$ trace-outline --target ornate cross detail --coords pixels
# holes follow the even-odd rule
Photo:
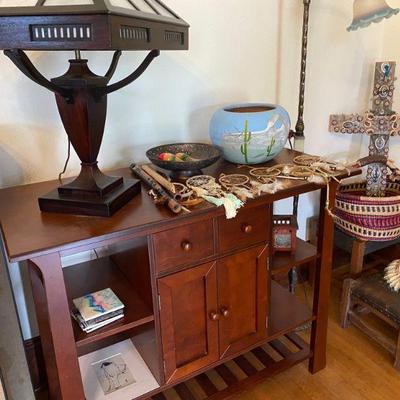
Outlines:
[[[377,62],[375,69],[375,74],[372,109],[363,115],[358,114],[342,115],[330,115],[329,132],[349,134],[365,134],[370,135],[369,156],[383,156],[387,161],[389,152],[389,140],[390,136],[400,135],[400,115],[392,111],[395,76],[396,62]],[[380,197],[385,196],[388,170],[386,164],[373,163],[368,166],[367,179],[367,195],[370,196]]]

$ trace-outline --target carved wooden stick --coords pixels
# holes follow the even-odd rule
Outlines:
[[[369,155],[369,156],[359,159],[356,163],[356,167],[363,167],[371,164],[375,164],[378,163],[386,165],[388,160],[387,157],[386,157],[382,155]]]
[[[167,192],[151,177],[144,171],[138,165],[133,164],[129,167],[136,175],[162,197],[166,197],[168,199],[167,204],[171,211],[177,214],[182,211],[182,206]]]
[[[174,185],[149,166],[147,165],[142,165],[142,169],[163,187],[173,194],[175,194],[176,191]]]

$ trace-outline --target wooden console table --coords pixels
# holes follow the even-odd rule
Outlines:
[[[192,400],[200,398],[190,390],[189,380],[195,380],[202,392],[202,398],[223,399],[299,362],[309,359],[309,371],[314,374],[325,367],[329,295],[330,288],[333,233],[333,223],[325,209],[327,188],[303,181],[290,181],[286,188],[273,195],[266,195],[248,202],[235,219],[226,221],[223,209],[206,204],[187,214],[173,215],[165,208],[154,205],[145,190],[111,218],[85,217],[39,212],[37,198],[57,185],[53,181],[0,190],[0,220],[7,258],[13,262],[28,260],[43,350],[45,355],[50,399],[81,400],[85,398],[78,357],[130,337],[160,387],[150,393],[145,393],[139,398],[164,399],[163,390],[173,387],[180,398]],[[320,238],[317,248],[300,240],[296,255],[272,255],[270,248],[272,205],[274,201],[320,189],[321,194]],[[126,306],[124,319],[86,335],[70,317],[71,299],[107,287],[111,287]],[[287,273],[292,267],[317,260],[313,307],[312,311],[273,279],[276,275]],[[99,258],[62,269],[63,258],[94,249],[98,250]],[[311,344],[307,344],[293,332],[296,328],[312,320]],[[218,176],[220,172],[233,173],[238,171],[236,166],[223,161],[204,172]],[[226,384],[222,390],[217,388],[206,373],[212,368]],[[297,152],[286,150],[271,164],[291,162]],[[234,363],[243,373],[240,379],[225,365],[228,361]],[[255,357],[263,367],[256,369],[248,360],[246,352]],[[332,180],[330,187],[331,204],[334,199],[337,183]],[[117,172],[130,177],[129,169]],[[275,352],[276,357],[270,356],[267,345]],[[101,249],[107,249],[107,255],[102,256]]]

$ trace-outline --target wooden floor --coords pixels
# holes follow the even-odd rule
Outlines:
[[[370,340],[361,332],[353,327],[343,330],[338,323],[339,308],[342,280],[334,280],[332,290],[327,352],[328,362],[326,369],[315,375],[308,374],[307,362],[297,366],[259,385],[250,391],[237,397],[241,400],[338,400],[391,400],[400,399],[400,373],[396,372],[392,366],[393,360],[391,356]]]

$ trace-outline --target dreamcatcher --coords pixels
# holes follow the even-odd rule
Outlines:
[[[186,182],[186,186],[194,191],[196,195],[217,206],[224,206],[225,210],[226,218],[229,219],[236,217],[239,208],[244,205],[243,201],[234,195],[234,193],[224,191],[221,185],[217,183],[214,177],[206,175],[200,175],[189,178]]]

